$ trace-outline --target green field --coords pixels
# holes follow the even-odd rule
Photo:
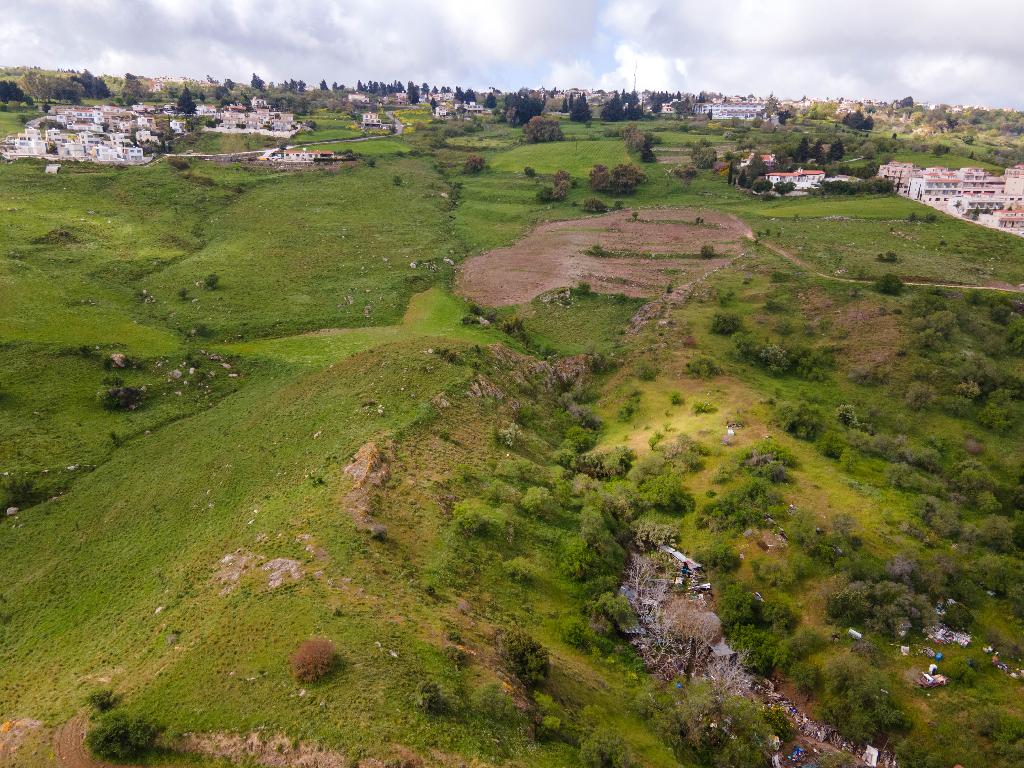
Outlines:
[[[495,121],[434,123],[421,107],[407,136],[320,145],[351,130],[341,113],[312,113],[318,129],[295,140],[357,155],[356,161],[292,171],[191,160],[123,169],[68,163],[53,177],[32,161],[0,164],[0,509],[20,508],[0,518],[0,724],[27,717],[41,722],[14,758],[0,748],[0,768],[54,768],[53,731],[82,713],[96,730],[122,712],[160,726],[157,747],[134,761],[153,766],[258,765],[257,756],[237,747],[230,760],[180,750],[184,733],[267,742],[278,764],[301,764],[299,744],[330,750],[330,765],[750,768],[769,764],[772,734],[793,745],[785,717],[704,677],[699,659],[654,675],[630,640],[638,618],[619,592],[630,557],[667,541],[705,563],[712,607],[748,673],[770,677],[805,711],[855,741],[894,749],[903,767],[1022,765],[1024,728],[1021,682],[992,664],[991,644],[1012,670],[1024,665],[1024,327],[1018,294],[968,290],[994,281],[1024,283],[1024,242],[893,196],[758,198],[707,170],[684,182],[664,164],[640,164],[647,178],[630,194],[589,189],[591,167],[635,162],[611,123],[562,123],[566,141],[526,145],[521,130]],[[742,255],[685,291],[639,299],[593,293],[584,285],[492,311],[458,296],[458,268],[472,255],[514,243],[539,223],[589,216],[582,203],[591,197],[625,209],[680,207],[734,213],[756,234]],[[645,122],[665,147],[770,145],[831,126],[692,128],[661,120]],[[333,641],[337,663],[321,680],[300,680],[288,660],[301,642],[316,637]],[[948,686],[925,692],[911,681],[931,660],[923,647],[943,650]],[[936,645],[923,632],[937,617],[972,634],[970,646]],[[374,447],[381,458],[379,482],[358,486],[345,468]],[[669,655],[691,646],[685,615],[668,613]],[[968,288],[954,290],[873,283],[887,273]],[[85,697],[108,687],[119,697],[114,716],[90,710]],[[537,197],[562,168],[575,182],[560,201]],[[195,152],[248,145],[205,133],[186,142]],[[515,652],[518,628],[547,652]],[[633,320],[649,301],[657,310],[645,324]],[[483,170],[465,167],[470,153],[484,157]]]

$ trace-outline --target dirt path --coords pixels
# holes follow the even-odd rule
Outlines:
[[[121,765],[117,766],[95,759],[89,752],[84,742],[89,719],[82,713],[77,715],[56,729],[54,736],[54,748],[58,765],[62,768],[132,768],[132,766]]]
[[[807,261],[781,246],[765,240],[758,241],[771,251],[803,269],[821,278],[832,281],[863,285],[872,283],[872,280],[837,276],[822,272]],[[982,285],[943,282],[915,279],[903,281],[907,285],[925,287],[940,287],[965,290],[982,290],[1015,293],[1024,293],[1024,285],[1015,285],[996,281]]]
[[[485,252],[466,261],[459,274],[458,288],[461,293],[485,306],[505,306],[523,303],[549,291],[586,282],[597,292],[652,299],[666,293],[666,289],[681,290],[725,265],[746,250],[752,235],[747,225],[731,215],[709,210],[667,208],[640,210],[636,218],[627,210],[581,219],[551,222],[539,225],[514,245]],[[709,246],[714,250],[712,258],[700,258],[701,250]]]

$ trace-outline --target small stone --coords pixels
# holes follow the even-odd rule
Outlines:
[[[167,375],[171,378],[177,380],[181,378],[183,374],[180,370],[174,369]]]
[[[16,515],[20,511],[19,507],[15,506],[11,506],[6,509],[6,515],[11,516]]]

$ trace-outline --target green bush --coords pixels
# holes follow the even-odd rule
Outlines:
[[[500,654],[510,670],[524,685],[532,686],[545,681],[549,671],[550,661],[548,652],[543,646],[524,631],[515,626],[502,631],[499,638]]]
[[[895,273],[888,273],[875,280],[875,289],[879,292],[888,295],[898,295],[902,293],[904,286],[903,281]]]
[[[742,329],[742,321],[739,315],[732,313],[717,313],[713,316],[710,328],[712,333],[719,335],[732,335]]]
[[[120,702],[120,697],[111,689],[101,689],[91,692],[86,698],[86,702],[96,713],[104,713],[114,708]]]
[[[626,744],[618,734],[608,729],[600,728],[590,733],[580,744],[580,764],[585,768],[628,768],[632,764]]]
[[[689,360],[686,365],[687,374],[697,378],[709,378],[720,374],[721,370],[715,360],[706,355],[698,354]]]
[[[644,479],[638,486],[638,496],[641,503],[648,509],[668,514],[682,515],[691,512],[695,509],[695,501],[693,496],[684,488],[681,477],[673,472],[665,472]]]
[[[582,209],[588,212],[603,213],[607,211],[609,207],[600,199],[595,197],[591,197],[584,200],[582,204]]]
[[[558,505],[550,490],[544,487],[539,486],[529,487],[524,494],[520,502],[521,508],[530,514],[539,517],[551,517],[557,514],[558,510]]]
[[[418,684],[415,696],[415,703],[417,708],[426,713],[434,715],[441,714],[447,709],[447,703],[440,687],[436,682],[428,680],[423,680]]]
[[[824,430],[826,421],[822,410],[818,407],[805,402],[801,402],[794,404],[785,404],[779,408],[778,413],[781,426],[789,433],[801,439],[808,440],[815,440]]]
[[[93,754],[101,758],[119,761],[126,761],[140,757],[154,746],[160,729],[152,722],[141,716],[131,715],[115,710],[105,715],[89,729],[86,739],[86,745]]]

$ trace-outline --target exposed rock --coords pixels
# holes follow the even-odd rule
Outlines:
[[[127,358],[125,354],[121,353],[112,353],[109,358],[112,367],[122,369],[126,367],[127,363]]]
[[[6,509],[6,516],[12,516],[16,515],[20,511],[19,507],[15,506],[11,506]]]
[[[279,587],[288,579],[293,581],[297,581],[301,579],[303,574],[301,566],[298,561],[286,558],[277,558],[262,565],[261,570],[268,573],[268,586],[272,589]]]
[[[169,378],[177,380],[182,378],[182,373],[179,369],[174,369],[168,374]]]
[[[256,559],[256,555],[240,549],[226,555],[220,560],[218,569],[213,578],[222,585],[220,595],[227,595],[235,588],[242,575],[249,569]]]
[[[361,529],[373,531],[379,525],[370,514],[370,502],[373,491],[385,484],[390,477],[389,450],[382,449],[377,443],[371,441],[363,445],[343,471],[354,480],[353,485],[342,501],[346,509]]]

